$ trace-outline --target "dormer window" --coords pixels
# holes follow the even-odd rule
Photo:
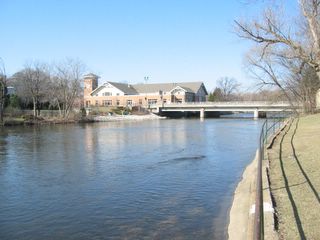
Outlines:
[[[112,96],[112,93],[110,92],[105,92],[101,95],[106,96]]]

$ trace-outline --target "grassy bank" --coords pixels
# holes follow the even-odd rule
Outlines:
[[[272,148],[268,150],[268,154],[270,163],[270,171],[271,191],[274,197],[276,208],[276,214],[278,218],[278,230],[280,239],[320,239],[320,199],[319,195],[320,189],[320,114],[316,114],[295,119],[292,124],[288,125],[281,135],[277,137],[276,141]]]

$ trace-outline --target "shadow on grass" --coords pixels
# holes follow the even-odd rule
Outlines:
[[[300,238],[302,240],[306,239],[306,237],[304,231],[302,227],[301,220],[298,213],[297,207],[293,198],[288,181],[288,180],[284,167],[283,163],[282,150],[283,146],[283,142],[287,134],[291,128],[292,124],[291,123],[289,127],[283,135],[280,142],[280,148],[279,155],[280,165],[281,169],[285,184],[285,188],[287,192],[292,208],[296,223],[299,232]]]
[[[291,145],[293,153],[294,158],[296,161],[301,172],[305,178],[318,201],[319,204],[320,202],[320,198],[318,193],[314,187],[308,176],[304,170],[297,156],[293,141],[296,134],[297,128],[298,128],[299,120],[299,118],[296,123],[295,130],[294,128],[294,133],[292,134],[291,141]]]
[[[289,185],[290,188],[293,187],[299,186],[304,184],[308,182],[307,181],[303,181],[303,182],[295,184],[293,184]],[[280,190],[285,188],[285,186],[283,187],[274,188],[271,190],[275,191]],[[269,188],[264,188],[264,190],[267,190]]]

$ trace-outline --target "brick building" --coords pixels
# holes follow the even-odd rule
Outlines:
[[[84,76],[84,104],[86,107],[97,106],[148,106],[156,104],[194,102],[202,102],[206,101],[207,91],[203,83],[201,82],[166,83],[152,84],[136,84],[132,85],[128,84],[109,81],[98,87],[98,76],[93,74],[88,74]]]

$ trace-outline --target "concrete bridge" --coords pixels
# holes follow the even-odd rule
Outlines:
[[[253,112],[254,118],[265,117],[267,112],[274,112],[286,110],[291,112],[294,108],[287,102],[275,102],[253,101],[245,101],[241,102],[203,102],[181,103],[166,103],[150,106],[153,112],[162,115],[169,115],[169,113],[196,113],[200,115],[200,119],[206,117],[206,113],[211,113],[215,112],[217,116],[224,113],[229,112]]]

